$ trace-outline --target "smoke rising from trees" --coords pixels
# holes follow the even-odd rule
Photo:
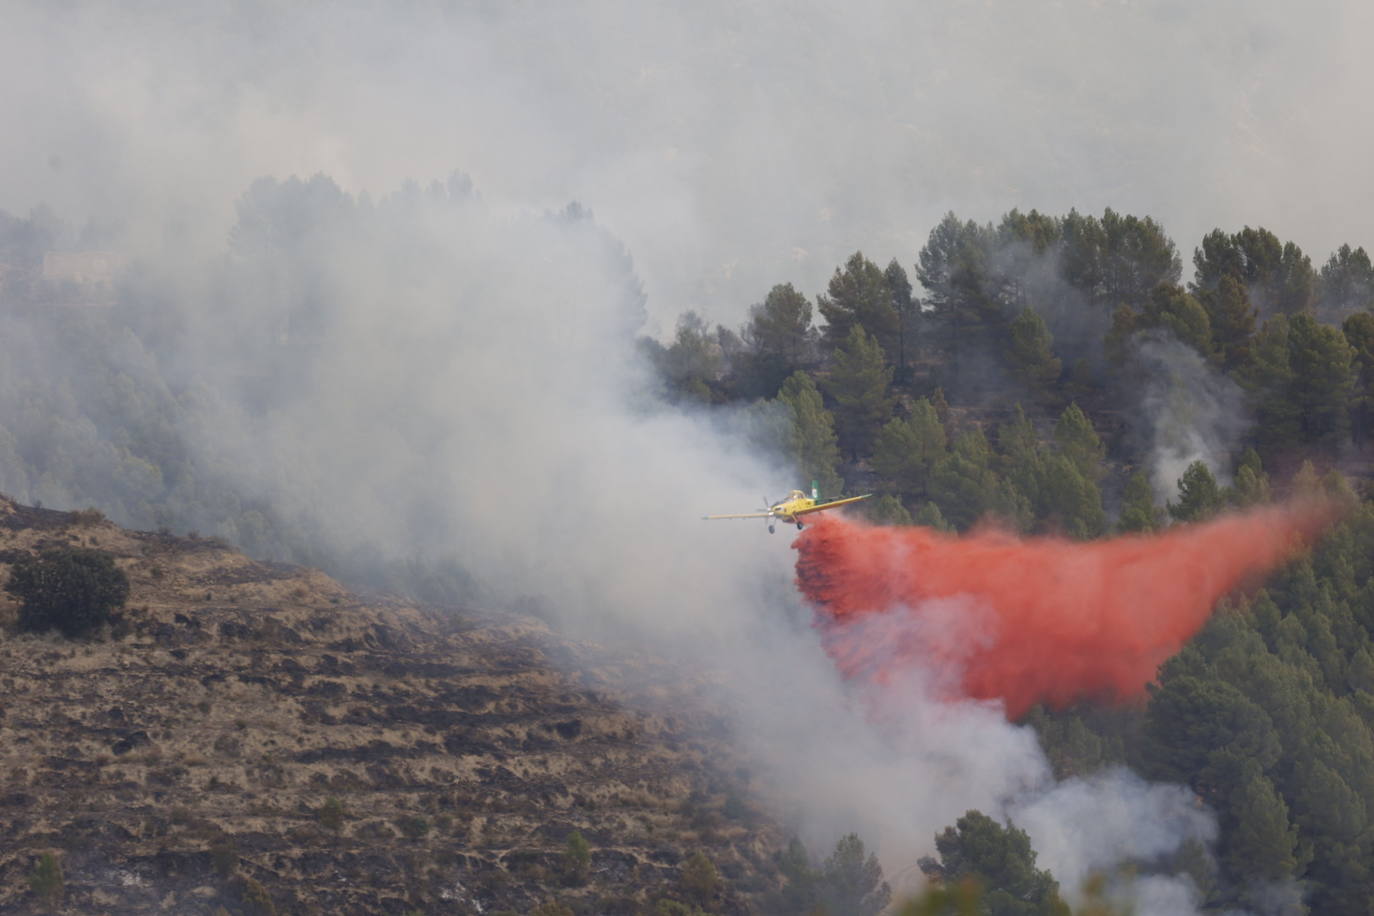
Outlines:
[[[10,5],[0,43],[1,77],[0,110],[10,141],[0,151],[0,209],[73,221],[57,248],[116,248],[134,258],[114,314],[119,334],[78,313],[44,325],[23,314],[0,315],[6,378],[0,487],[65,507],[94,502],[124,523],[201,528],[264,554],[320,563],[377,581],[407,578],[470,600],[539,609],[580,635],[622,638],[727,675],[739,738],[764,761],[761,778],[819,847],[849,829],[864,833],[895,871],[928,849],[932,834],[971,807],[1035,820],[1043,865],[1066,877],[1209,835],[1205,826],[1168,829],[1175,801],[1147,793],[1129,828],[1162,824],[1167,838],[1141,852],[1124,839],[1050,843],[1050,824],[1077,816],[1057,792],[1034,736],[988,704],[937,702],[935,686],[916,677],[899,703],[881,706],[839,682],[792,599],[786,546],[747,526],[706,529],[697,514],[756,504],[761,486],[790,486],[796,473],[718,420],[655,404],[633,343],[640,330],[663,331],[684,308],[732,321],[779,282],[815,292],[858,245],[911,260],[947,210],[987,217],[1013,206],[1150,213],[1187,241],[1214,225],[1281,224],[1311,251],[1362,241],[1368,170],[1349,168],[1368,146],[1369,118],[1329,118],[1333,86],[1367,85],[1366,8],[1335,3],[1294,23],[1286,5],[1063,5],[1049,12],[1012,4],[696,7],[672,12],[606,2],[555,12],[484,5],[363,9]],[[1061,312],[1019,324],[1031,378],[1048,375],[1043,330],[1075,347]],[[434,186],[407,184],[458,168],[473,176]],[[1164,325],[1188,309],[1174,300],[1154,304]],[[795,383],[794,410],[820,403]],[[94,371],[96,348],[117,374]]]

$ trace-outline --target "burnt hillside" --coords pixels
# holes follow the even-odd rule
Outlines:
[[[361,598],[315,570],[254,562],[216,542],[126,531],[89,514],[27,508],[0,502],[0,577],[17,558],[48,546],[81,545],[111,552],[130,579],[131,595],[120,620],[91,642],[14,633],[14,599],[3,596],[0,669],[0,912],[37,912],[39,903],[28,882],[41,853],[55,852],[65,875],[61,912],[294,913],[523,912],[552,897],[580,912],[636,912],[665,897],[691,898],[681,881],[681,863],[699,849],[719,868],[723,888],[707,901],[712,912],[751,912],[774,884],[779,833],[745,802],[747,765],[734,757],[702,698],[710,688],[649,660],[613,659],[595,646],[562,641],[537,621]],[[564,854],[574,829],[586,836],[592,854],[585,884],[565,875]]]

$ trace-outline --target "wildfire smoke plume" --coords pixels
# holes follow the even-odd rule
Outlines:
[[[948,673],[942,688],[953,695],[1004,702],[1007,716],[1015,720],[1037,701],[1059,707],[1089,697],[1126,700],[1141,696],[1159,666],[1201,628],[1219,600],[1237,588],[1255,582],[1305,546],[1339,514],[1333,504],[1308,500],[1269,506],[1155,534],[1082,542],[1046,537],[1025,539],[989,529],[958,537],[919,527],[876,527],[830,515],[808,526],[796,539],[798,585],[815,608],[826,650],[846,677],[884,683],[915,669]]]

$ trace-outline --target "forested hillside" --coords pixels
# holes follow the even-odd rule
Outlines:
[[[1154,221],[1107,210],[1101,217],[1009,212],[994,226],[946,216],[914,258],[880,264],[856,252],[813,301],[785,282],[773,288],[737,331],[684,314],[670,343],[643,343],[661,370],[666,396],[681,403],[753,403],[773,440],[827,495],[878,490],[867,511],[874,521],[962,530],[989,520],[1017,531],[1084,539],[1156,530],[1307,489],[1351,497],[1366,490],[1374,357],[1374,272],[1365,249],[1343,246],[1320,265],[1266,229],[1215,230],[1194,248],[1189,280],[1176,245]],[[1184,652],[1166,664],[1145,708],[1035,709],[1030,715],[1060,776],[1083,775],[1122,761],[1149,777],[1188,784],[1220,816],[1218,858],[1169,863],[1187,870],[1215,911],[1363,913],[1374,895],[1374,654],[1374,507],[1366,499],[1315,551],[1261,591],[1237,597]]]
[[[1374,414],[1374,267],[1364,249],[1344,246],[1320,263],[1265,228],[1218,229],[1193,245],[1190,259],[1153,219],[1106,211],[1100,216],[1012,211],[992,225],[945,216],[922,249],[875,261],[857,251],[820,291],[798,290],[783,278],[731,328],[683,314],[670,341],[639,339],[661,399],[675,409],[743,417],[757,448],[781,457],[828,496],[877,491],[865,510],[877,522],[961,530],[992,520],[1017,532],[1085,539],[1156,530],[1310,488],[1358,498],[1359,506],[1314,552],[1260,591],[1238,596],[1184,652],[1166,664],[1145,708],[1034,710],[1029,716],[1060,774],[1082,774],[1123,761],[1147,776],[1185,783],[1217,812],[1222,830],[1215,862],[1200,851],[1187,867],[1215,912],[1239,906],[1262,912],[1359,913],[1374,896],[1374,509],[1363,499]],[[428,597],[472,594],[470,572],[447,558],[331,553],[316,536],[310,512],[244,488],[235,456],[191,445],[189,431],[220,415],[212,407],[230,399],[268,429],[284,397],[300,396],[323,337],[341,318],[339,276],[324,266],[341,246],[383,260],[424,259],[427,236],[406,231],[425,216],[473,207],[471,187],[461,181],[369,202],[320,179],[255,184],[242,200],[228,252],[209,277],[188,282],[175,263],[135,260],[96,280],[51,258],[103,249],[100,231],[70,227],[50,213],[0,218],[0,330],[10,343],[0,373],[0,492],[65,509],[94,504],[123,525],[214,533],[258,556],[312,562]],[[578,232],[578,251],[625,276],[614,327],[638,326],[643,300],[624,252],[576,206],[544,222]],[[398,405],[380,405],[397,418],[398,449],[425,452],[436,436]],[[249,373],[212,377],[184,349],[192,335]],[[416,525],[434,523],[420,500],[400,511]],[[566,321],[550,298],[550,322]]]

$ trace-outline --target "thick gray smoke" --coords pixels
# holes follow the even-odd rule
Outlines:
[[[693,4],[671,11],[644,4],[330,6],[5,4],[0,43],[0,119],[13,127],[0,151],[0,209],[23,213],[43,202],[88,228],[86,243],[134,256],[123,299],[136,331],[109,344],[129,384],[107,386],[96,406],[75,403],[89,359],[23,316],[5,316],[3,487],[62,506],[94,501],[125,521],[157,514],[279,555],[324,557],[346,569],[415,559],[458,564],[490,603],[542,608],[573,633],[641,644],[723,674],[741,735],[774,799],[819,846],[852,829],[879,846],[890,873],[902,872],[967,807],[1021,818],[1062,880],[1158,856],[1211,830],[1205,816],[1181,817],[1179,793],[1117,775],[1057,788],[1030,730],[1009,725],[995,706],[935,701],[921,681],[881,714],[841,684],[794,604],[787,540],[743,523],[703,524],[702,512],[745,509],[795,483],[793,474],[707,419],[654,407],[632,336],[691,307],[732,324],[776,282],[814,292],[855,247],[909,263],[944,210],[986,219],[1011,207],[1150,213],[1184,241],[1216,225],[1275,224],[1311,252],[1356,239],[1374,178],[1362,165],[1371,119],[1324,117],[1325,87],[1367,84],[1367,7],[1333,2],[1295,23],[1286,4],[1062,4],[1050,11],[1008,1],[983,4]],[[138,443],[106,423],[138,391],[156,395],[138,411],[174,423],[178,450],[157,467],[135,460]],[[403,184],[457,168],[474,177],[430,189]],[[72,460],[30,476],[14,470],[59,452]],[[51,410],[28,383],[57,373]],[[1140,912],[1151,912],[1148,893],[1187,894],[1140,883]]]
[[[209,530],[275,555],[317,555],[332,568],[356,574],[420,558],[460,566],[483,601],[499,607],[537,607],[570,634],[658,652],[721,680],[740,742],[753,758],[760,791],[820,850],[844,832],[858,831],[879,850],[891,874],[908,872],[939,830],[971,808],[1014,818],[1024,809],[1054,843],[1042,863],[1074,876],[1150,858],[1199,833],[1171,821],[1175,795],[1112,793],[1110,780],[1094,784],[1098,797],[1131,808],[1132,817],[1102,825],[1087,846],[1072,842],[1081,807],[1056,787],[1031,729],[1008,724],[999,705],[948,701],[945,672],[920,672],[901,688],[872,698],[843,684],[806,624],[792,582],[789,537],[768,537],[761,524],[700,521],[703,512],[746,509],[795,480],[795,471],[768,460],[732,423],[656,405],[633,339],[644,318],[641,288],[624,249],[581,207],[545,214],[493,201],[457,177],[448,183],[357,201],[326,180],[258,181],[241,197],[226,249],[209,261],[141,264],[110,319],[144,320],[155,354],[131,342],[108,357],[132,377],[155,376],[169,393],[182,447],[203,481],[170,507],[200,517]],[[76,415],[89,437],[55,442],[54,450],[103,443],[87,463],[121,453],[118,432]],[[1122,833],[1127,825],[1157,824],[1157,839],[1144,846]],[[225,511],[255,500],[277,525],[254,532],[255,511]],[[15,316],[14,327],[47,327],[50,315]],[[980,619],[951,607],[950,627]],[[42,352],[16,364],[41,373]],[[206,488],[235,494],[232,500],[210,500]],[[35,331],[21,340],[33,348],[45,339]]]

